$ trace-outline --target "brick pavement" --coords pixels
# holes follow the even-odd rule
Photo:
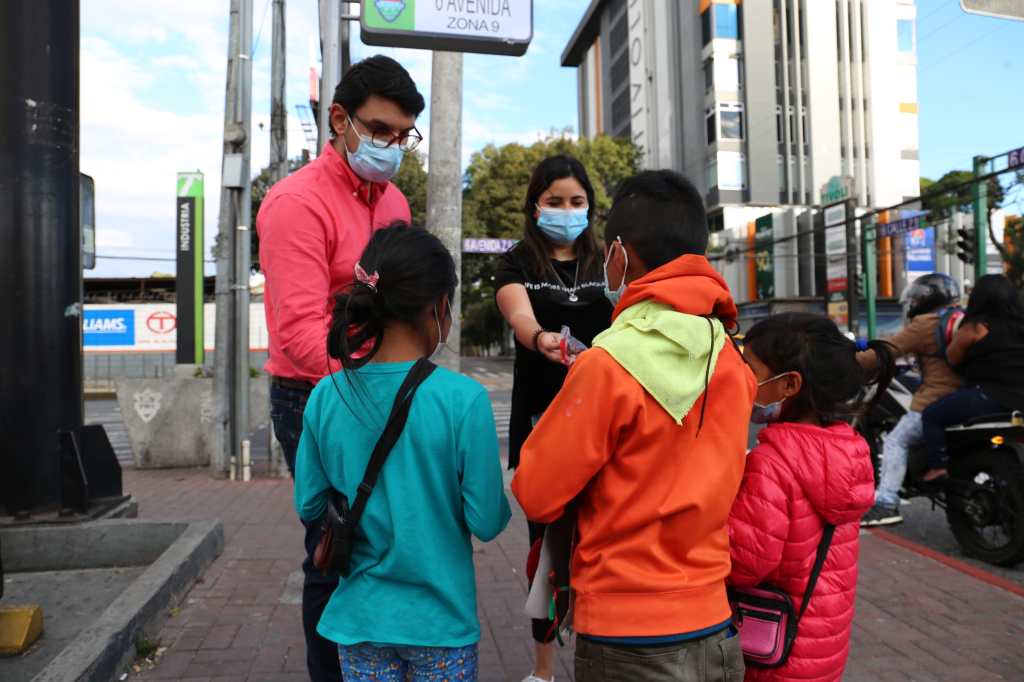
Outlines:
[[[156,668],[133,677],[149,680],[305,680],[304,653],[296,577],[289,578],[300,565],[302,531],[291,507],[291,481],[266,479],[247,484],[212,480],[202,471],[131,471],[125,471],[125,488],[138,498],[141,516],[151,518],[221,518],[226,531],[225,551],[164,625],[158,639],[168,649]],[[1024,599],[869,534],[863,537],[858,608],[850,661],[845,679],[855,682],[908,680],[931,681],[1024,680]],[[509,529],[495,542],[477,547],[476,558],[481,625],[481,681],[518,681],[528,670],[532,654],[528,625],[521,613],[526,587],[521,568],[526,549],[525,522],[517,509]],[[560,651],[558,679],[571,680],[571,650]]]

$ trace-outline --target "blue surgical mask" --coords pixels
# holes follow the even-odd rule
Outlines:
[[[588,208],[557,209],[537,206],[539,213],[537,224],[546,237],[556,244],[565,245],[573,244],[588,227]]]
[[[626,273],[628,269],[628,253],[625,249],[620,238],[616,238],[610,247],[605,261],[603,270],[605,295],[611,303],[613,307],[617,307],[626,288]],[[623,273],[622,281],[618,289],[613,291],[610,288],[607,271],[612,251],[617,246],[622,249],[625,261]]]
[[[768,424],[776,422],[780,418],[783,404],[786,399],[767,404],[761,404],[754,401],[751,417],[751,422],[757,424]],[[772,382],[788,374],[787,372],[775,376],[758,383],[757,386],[759,387]]]
[[[402,163],[404,152],[396,143],[384,148],[377,147],[373,145],[370,137],[362,135],[353,127],[353,130],[360,140],[356,153],[346,150],[349,165],[356,174],[363,179],[370,182],[385,182],[391,179],[398,171]],[[349,127],[354,125],[349,118]]]

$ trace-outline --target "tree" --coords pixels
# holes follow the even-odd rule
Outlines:
[[[546,157],[561,153],[573,155],[583,163],[594,186],[598,220],[597,231],[601,234],[601,222],[611,203],[611,197],[618,184],[639,170],[642,151],[629,140],[602,136],[591,139],[573,139],[567,130],[552,132],[547,138],[527,146],[516,143],[500,146],[489,145],[473,154],[466,170],[463,206],[463,231],[466,236],[517,239],[522,236],[524,216],[523,209],[529,178],[534,168]],[[501,340],[502,326],[494,300],[494,276],[496,257],[488,255],[467,254],[463,259],[462,288],[464,319],[464,339],[467,344],[485,347]]]
[[[969,183],[975,178],[971,171],[955,170],[946,173],[937,181],[922,177],[920,181],[923,208],[930,211],[933,219],[947,218],[954,212],[962,212],[969,213],[973,211],[973,185]],[[1004,200],[1004,190],[997,178],[992,178],[987,181],[988,193],[988,204],[990,208],[998,208]]]
[[[421,227],[425,227],[426,219],[426,203],[427,173],[423,166],[422,158],[417,151],[405,154],[401,167],[392,181],[402,192],[408,200],[411,212],[412,224]]]
[[[1019,288],[1024,288],[1024,218],[1020,216],[1007,216],[1004,225],[1004,233],[1005,247],[1001,249],[1007,268],[1006,276]]]

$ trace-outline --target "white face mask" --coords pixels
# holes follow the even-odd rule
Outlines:
[[[447,348],[447,337],[443,333],[443,329],[437,305],[434,305],[434,312],[435,320],[437,327],[438,337],[438,342],[434,350],[431,354],[431,357],[440,354],[443,349]]]
[[[628,269],[628,253],[625,249],[620,237],[617,237],[610,247],[605,261],[603,271],[604,277],[605,295],[611,303],[616,308],[626,288],[626,273]],[[625,261],[621,283],[617,290],[611,291],[607,271],[612,252],[616,245],[622,249]]]

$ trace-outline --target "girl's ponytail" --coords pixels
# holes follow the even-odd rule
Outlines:
[[[863,380],[865,385],[874,387],[874,394],[871,399],[864,407],[865,412],[871,410],[882,398],[889,385],[895,377],[897,372],[895,349],[889,342],[877,339],[867,342],[867,348],[875,352],[877,361],[874,370],[864,370],[865,375]]]

